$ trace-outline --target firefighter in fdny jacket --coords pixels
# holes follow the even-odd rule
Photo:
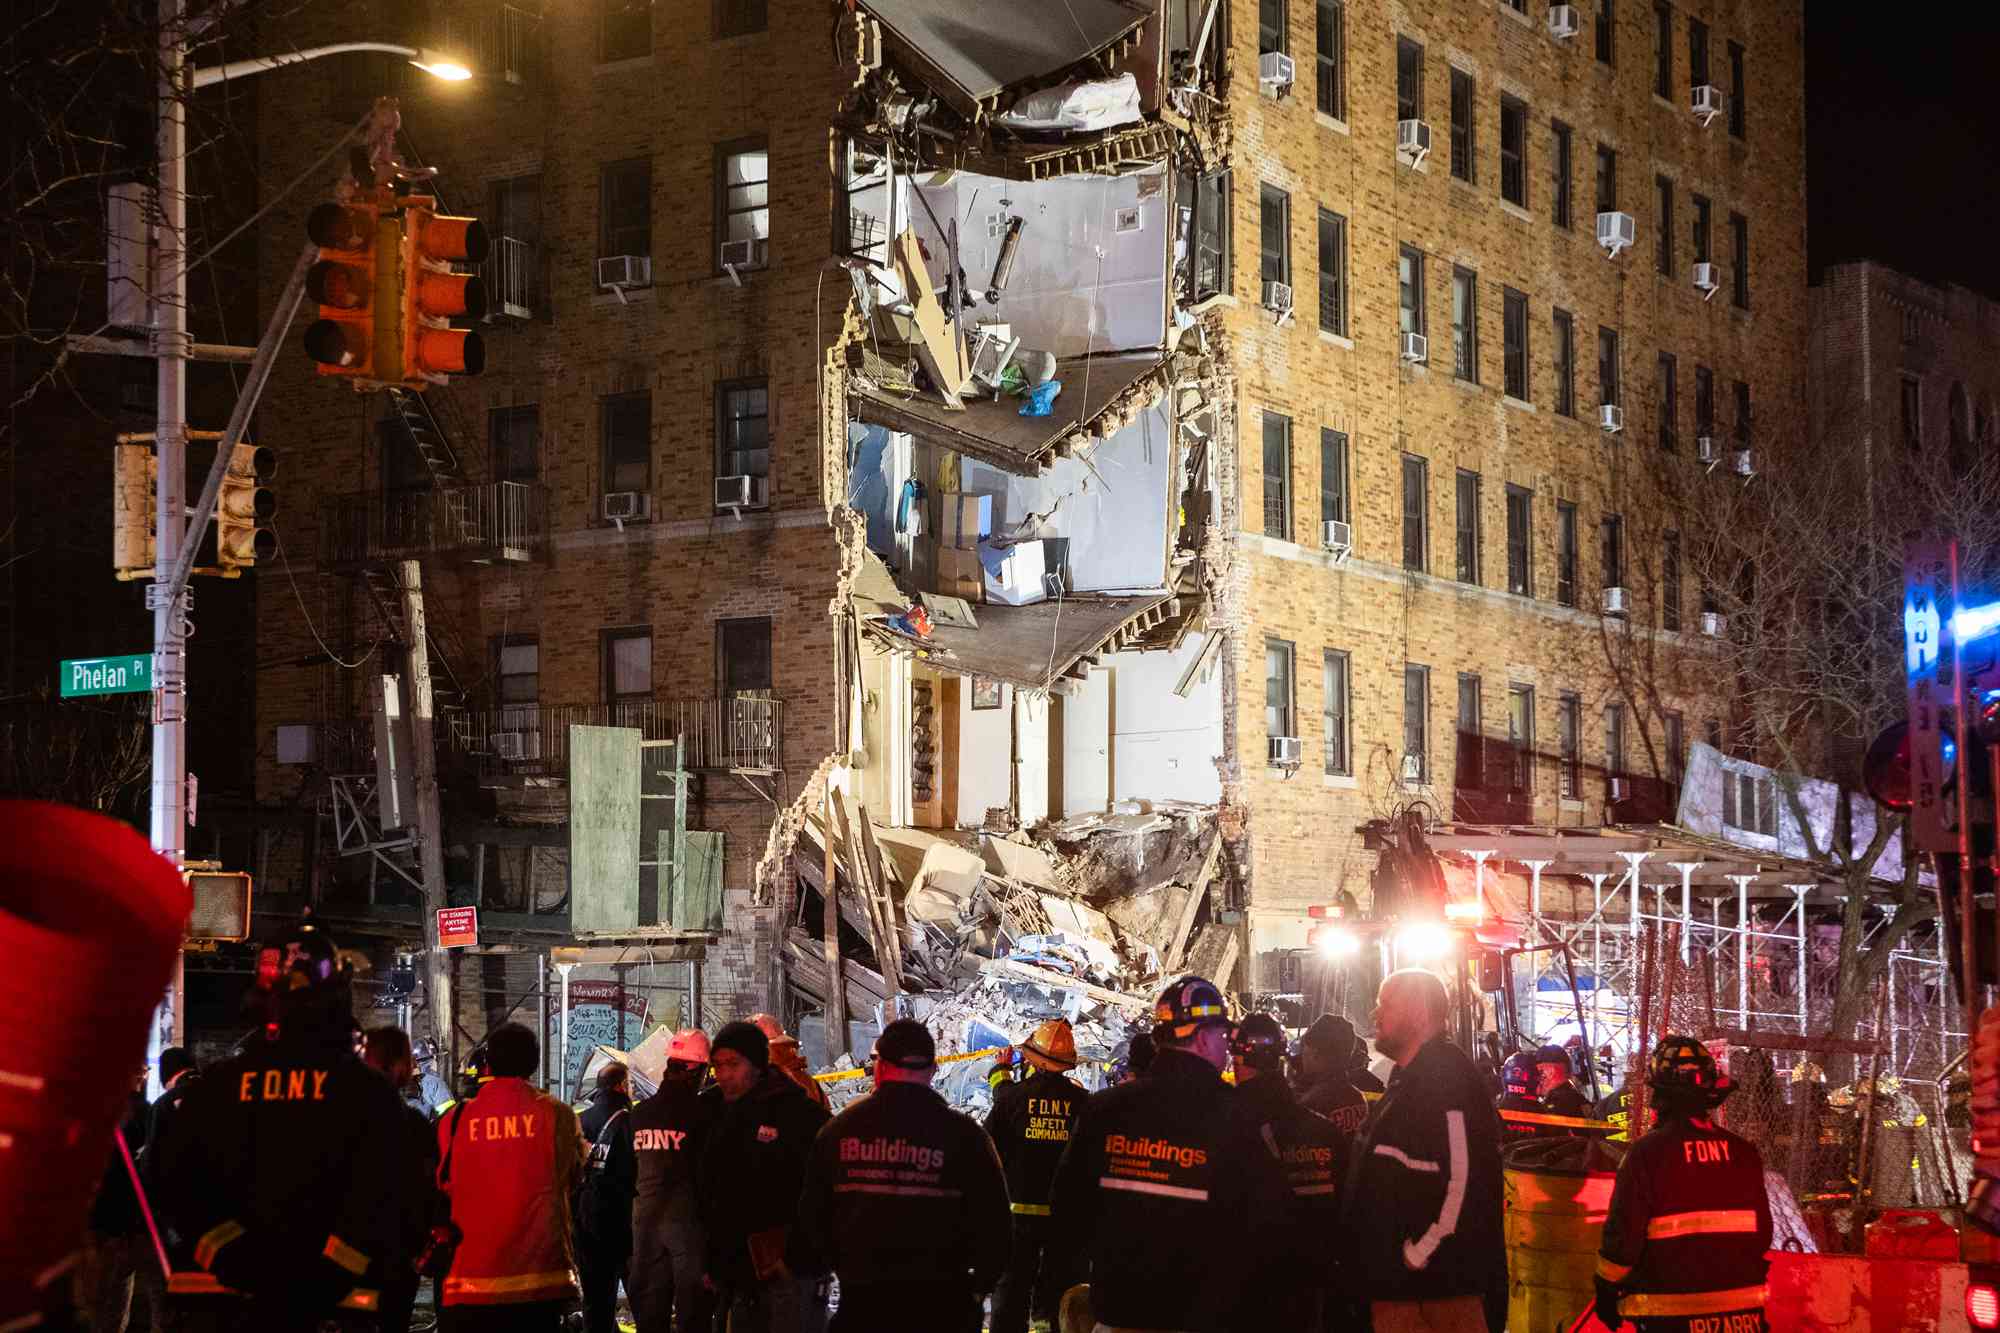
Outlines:
[[[1190,974],[1170,984],[1155,1005],[1157,1055],[1146,1077],[1099,1093],[1088,1102],[1058,1168],[1053,1205],[1058,1240],[1086,1263],[1092,1311],[1100,1324],[1121,1330],[1182,1330],[1210,1333],[1261,1327],[1240,1297],[1245,1274],[1256,1271],[1286,1219],[1289,1199],[1279,1166],[1219,1075],[1229,1058],[1230,1023],[1223,997],[1210,981]]]
[[[1538,1079],[1533,1056],[1526,1052],[1517,1052],[1506,1059],[1501,1069],[1502,1092],[1496,1103],[1498,1110],[1538,1115],[1545,1114],[1545,1109],[1535,1091]],[[1542,1136],[1546,1127],[1507,1119],[1503,1116],[1501,1124],[1503,1142],[1508,1143]]]
[[[1246,1292],[1245,1301],[1264,1306],[1263,1328],[1319,1332],[1353,1327],[1334,1253],[1322,1242],[1338,1225],[1339,1184],[1346,1172],[1350,1136],[1329,1118],[1303,1107],[1284,1078],[1285,1035],[1277,1020],[1265,1013],[1252,1013],[1237,1026],[1231,1041],[1237,1103],[1257,1128],[1258,1135],[1283,1172],[1291,1198],[1290,1222],[1283,1235],[1293,1252],[1270,1255],[1270,1278]]]
[[[1654,1049],[1648,1079],[1657,1126],[1633,1144],[1618,1170],[1597,1269],[1596,1304],[1599,1319],[1612,1328],[1627,1318],[1643,1333],[1763,1333],[1766,1263],[1772,1228],[1761,1157],[1749,1141],[1712,1124],[1712,1113],[1732,1089],[1705,1048],[1689,1037],[1667,1036]]]
[[[808,1246],[828,1259],[839,1278],[841,1298],[833,1333],[979,1333],[983,1295],[991,1290],[1007,1258],[1009,1214],[1005,1178],[991,1141],[974,1120],[949,1108],[930,1085],[936,1070],[935,1041],[920,1022],[900,1018],[883,1029],[874,1048],[874,1091],[826,1124],[814,1144],[799,1205],[799,1225]]]
[[[256,977],[244,1005],[260,1022],[240,1053],[216,1066],[189,1090],[159,1155],[158,1202],[174,1242],[175,1273],[169,1284],[188,1326],[294,1329],[376,1308],[382,1278],[404,1264],[401,1189],[418,1185],[401,1103],[393,1087],[355,1055],[349,969],[326,933],[310,920],[260,951]]]
[[[1051,1192],[1056,1169],[1086,1100],[1086,1092],[1067,1075],[1078,1063],[1073,1031],[1066,1019],[1056,1018],[1043,1023],[1015,1051],[1032,1072],[1024,1081],[1007,1083],[998,1090],[986,1126],[1005,1170],[1013,1220],[1012,1254],[994,1297],[991,1333],[1026,1333],[1033,1306],[1054,1324],[1059,1300],[1069,1285],[1073,1266],[1067,1248],[1051,1243]]]
[[[632,1207],[633,1257],[626,1283],[639,1333],[707,1333],[713,1322],[714,1295],[703,1284],[704,1243],[696,1199],[696,1167],[723,1102],[720,1090],[700,1088],[710,1055],[709,1038],[697,1028],[676,1032],[669,1042],[665,1069],[655,1094],[637,1104],[623,1121],[625,1147],[636,1160],[636,1195]]]

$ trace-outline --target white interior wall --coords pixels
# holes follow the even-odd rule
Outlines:
[[[942,290],[949,251],[939,225],[957,218],[960,262],[970,288],[983,292],[993,274],[1010,216],[1025,220],[1009,281],[997,304],[982,301],[966,315],[969,323],[1007,321],[1024,347],[1051,352],[1060,359],[1100,351],[1160,347],[1165,341],[1169,252],[1166,176],[1163,169],[1131,176],[1075,176],[1031,183],[961,173],[938,185],[919,184],[916,190],[930,206],[911,202],[910,219],[926,249],[932,283]]]
[[[1222,796],[1220,776],[1213,761],[1223,751],[1223,708],[1220,670],[1212,663],[1206,680],[1198,680],[1186,699],[1172,693],[1176,682],[1201,650],[1205,636],[1193,634],[1174,652],[1119,652],[1101,659],[1112,677],[1112,800],[1133,798],[1218,803]]]
[[[959,691],[958,807],[953,818],[959,827],[977,827],[983,824],[988,808],[1009,806],[1011,794],[1011,720],[1016,689],[1001,683],[1001,707],[994,709],[972,709],[974,678],[966,677]]]
[[[1047,698],[1016,691],[1013,695],[1016,743],[1018,748],[1017,781],[1019,796],[1018,818],[1023,826],[1031,826],[1049,816],[1049,781],[1051,709]]]

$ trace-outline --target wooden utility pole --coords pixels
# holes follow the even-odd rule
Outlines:
[[[455,1005],[448,954],[440,945],[437,914],[447,903],[434,725],[434,706],[427,654],[427,638],[419,562],[410,560],[399,563],[399,580],[407,639],[407,670],[413,782],[417,822],[416,839],[423,890],[426,989],[432,1038],[439,1058],[453,1051]]]
[[[824,803],[825,817],[823,898],[824,902],[824,949],[828,970],[826,1021],[826,1053],[829,1061],[849,1051],[844,980],[838,936],[839,919],[837,878],[838,868],[834,839],[835,833],[831,783]]]

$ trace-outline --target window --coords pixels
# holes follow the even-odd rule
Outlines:
[[[1473,790],[1479,790],[1483,784],[1482,764],[1481,679],[1477,674],[1461,674],[1458,678],[1458,714],[1456,743],[1455,786]]]
[[[1471,383],[1478,383],[1478,324],[1476,275],[1464,269],[1455,268],[1452,277],[1452,331],[1455,377]]]
[[[1735,426],[1735,434],[1739,447],[1749,447],[1752,431],[1752,411],[1749,383],[1740,380],[1734,382]]]
[[[1397,114],[1399,120],[1421,120],[1423,115],[1424,47],[1410,39],[1399,37],[1397,49]]]
[[[1625,773],[1625,711],[1623,705],[1614,703],[1606,706],[1603,714],[1605,754],[1605,772],[1607,780],[1622,777]]]
[[[1705,721],[1704,726],[1704,734],[1706,743],[1713,749],[1720,751],[1722,747],[1722,732],[1719,720],[1712,718]]]
[[[598,59],[601,64],[649,56],[653,50],[651,0],[598,0]]]
[[[770,690],[773,686],[773,645],[772,622],[769,618],[723,619],[717,622],[718,684],[720,693],[726,697],[745,692]]]
[[[1701,195],[1692,195],[1693,217],[1693,235],[1694,263],[1713,263],[1712,244],[1712,206],[1709,199]]]
[[[1743,214],[1732,212],[1729,220],[1733,253],[1733,300],[1736,307],[1746,310],[1750,308],[1750,284],[1748,223]]]
[[[1408,663],[1405,669],[1404,692],[1404,751],[1402,765],[1402,776],[1406,782],[1425,783],[1429,781],[1428,758],[1428,691],[1429,667]]]
[[[1401,333],[1425,334],[1426,329],[1424,290],[1424,255],[1419,251],[1405,244],[1399,251],[1398,269],[1399,291],[1399,321]]]
[[[1659,399],[1657,404],[1659,445],[1662,450],[1671,452],[1677,448],[1677,359],[1672,353],[1661,352],[1658,359],[1657,388]]]
[[[1266,183],[1260,187],[1260,275],[1263,283],[1290,283],[1289,240],[1289,197],[1287,193]]]
[[[1531,401],[1528,318],[1528,300],[1524,293],[1509,288],[1503,290],[1503,366],[1504,389],[1506,396],[1523,402]]]
[[[481,269],[489,307],[505,314],[549,316],[544,287],[542,179],[539,173],[491,181],[486,210],[483,216],[491,242],[491,253]]]
[[[1677,790],[1685,780],[1686,757],[1685,729],[1683,716],[1677,712],[1668,712],[1663,719],[1663,746],[1666,752],[1666,781]]]
[[[1525,208],[1527,204],[1526,178],[1526,133],[1527,108],[1521,101],[1509,96],[1502,96],[1500,106],[1501,192],[1503,200]]]
[[[1901,335],[1902,342],[1907,345],[1920,345],[1922,338],[1921,319],[1915,311],[1906,309],[1902,312],[1901,321],[1902,326]]]
[[[1660,274],[1670,276],[1674,273],[1674,184],[1667,176],[1656,176],[1656,268]]]
[[[1596,60],[1607,65],[1614,63],[1615,53],[1615,33],[1614,0],[1599,0],[1595,31]]]
[[[1581,798],[1580,697],[1572,693],[1562,693],[1558,700],[1559,746],[1560,757],[1559,776],[1559,794],[1562,800],[1574,801]]]
[[[1662,628],[1669,631],[1679,631],[1682,626],[1682,611],[1681,536],[1679,532],[1670,530],[1664,534],[1662,556]]]
[[[1288,20],[1286,0],[1259,0],[1259,54],[1288,52],[1287,32]]]
[[[1597,212],[1612,212],[1617,210],[1617,154],[1615,149],[1600,142],[1596,150],[1597,171],[1596,177]]]
[[[1602,585],[1607,588],[1625,586],[1625,577],[1622,520],[1620,515],[1610,514],[1602,518],[1600,531],[1601,543],[1600,549]]]
[[[494,408],[489,411],[489,442],[490,472],[496,482],[534,482],[538,473],[539,408],[537,404]]]
[[[1522,487],[1510,484],[1506,490],[1506,551],[1508,592],[1520,596],[1533,596],[1532,559],[1532,492]]]
[[[1344,216],[1322,209],[1318,213],[1319,249],[1319,322],[1322,330],[1344,337],[1347,332],[1346,274],[1347,262],[1347,223]]]
[[[1746,129],[1747,85],[1745,50],[1740,44],[1732,41],[1727,46],[1732,85],[1728,111],[1730,134],[1739,139],[1745,137]]]
[[[1697,437],[1713,437],[1715,433],[1714,375],[1711,369],[1705,366],[1697,366],[1695,370],[1695,433]]]
[[[1321,467],[1321,521],[1351,522],[1348,488],[1348,438],[1345,433],[1322,428]]]
[[[1616,405],[1621,402],[1619,336],[1615,330],[1600,325],[1598,344],[1598,374],[1601,404]]]
[[[1562,121],[1552,121],[1552,221],[1559,227],[1569,229],[1573,226],[1572,187],[1574,170],[1573,153],[1573,129]]]
[[[645,492],[650,490],[651,441],[650,392],[642,390],[608,396],[601,400],[601,426],[605,491],[612,492]]]
[[[1533,686],[1513,682],[1508,689],[1508,741],[1511,758],[1509,769],[1509,791],[1516,793],[1526,793],[1533,789],[1535,714]]]
[[[651,253],[651,164],[649,158],[637,158],[606,164],[600,170],[600,223],[599,258],[628,255],[650,258]]]
[[[1266,718],[1268,734],[1272,737],[1298,737],[1298,731],[1295,725],[1294,646],[1290,642],[1267,638],[1265,642],[1266,660]]]
[[[1326,774],[1332,776],[1352,776],[1352,765],[1349,732],[1350,700],[1350,659],[1348,653],[1327,649],[1323,664],[1323,716]]]
[[[762,138],[737,141],[719,146],[716,151],[716,236],[718,243],[752,241],[753,264],[759,266],[766,262],[763,243],[769,238],[768,150]],[[719,251],[716,272],[722,272]]]
[[[1903,376],[1901,383],[1901,418],[1903,438],[1907,449],[1912,452],[1920,451],[1922,440],[1922,404],[1921,381],[1917,377]]]
[[[615,705],[649,701],[652,696],[652,633],[650,627],[610,629],[603,632],[603,696],[606,702]]]
[[[769,401],[767,382],[763,380],[726,382],[718,386],[716,415],[717,427],[716,475],[720,477],[737,476],[768,478],[770,470]]]
[[[767,0],[715,0],[715,37],[719,39],[765,31],[767,27]]]
[[[1318,0],[1316,30],[1317,80],[1316,105],[1319,112],[1337,120],[1345,120],[1345,0]]]
[[[1267,536],[1281,540],[1290,540],[1291,466],[1291,419],[1280,414],[1267,411],[1262,414],[1263,444],[1264,531]]]
[[[1480,523],[1479,518],[1480,478],[1477,473],[1461,470],[1456,473],[1456,573],[1459,581],[1472,584],[1480,583]]]
[[[1455,178],[1476,184],[1475,83],[1471,73],[1453,67],[1450,73],[1451,95],[1450,101],[1451,123],[1451,173]]]
[[[1569,312],[1556,308],[1552,316],[1554,338],[1553,365],[1555,377],[1555,411],[1561,415],[1574,417],[1576,413],[1574,374],[1575,365],[1574,320]]]
[[[1198,303],[1229,291],[1233,277],[1231,234],[1231,174],[1226,171],[1207,176],[1183,178],[1183,189],[1193,201],[1186,225],[1190,228],[1189,249],[1195,260],[1189,267],[1189,303]]]
[[[1711,84],[1709,27],[1703,21],[1690,17],[1688,27],[1690,85],[1697,87]]]
[[[1421,572],[1425,569],[1428,540],[1428,473],[1426,460],[1406,453],[1402,460],[1403,498],[1403,565],[1406,570]]]
[[[1576,506],[1568,501],[1557,501],[1557,602],[1562,605],[1572,607],[1577,605],[1578,535]]]
[[[1654,92],[1657,96],[1671,101],[1674,93],[1672,73],[1672,57],[1674,24],[1671,6],[1662,0],[1655,4],[1656,28],[1656,62]]]
[[[497,638],[494,643],[494,673],[497,702],[502,707],[533,705],[539,700],[539,645],[535,637],[514,635]]]

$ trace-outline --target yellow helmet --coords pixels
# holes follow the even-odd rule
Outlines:
[[[1024,1058],[1038,1069],[1061,1071],[1073,1069],[1078,1062],[1073,1032],[1068,1020],[1057,1018],[1043,1022],[1020,1048]]]

